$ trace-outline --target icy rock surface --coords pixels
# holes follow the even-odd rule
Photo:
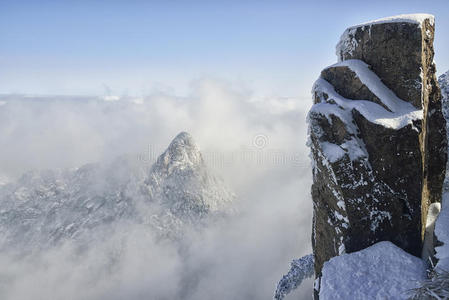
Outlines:
[[[321,287],[319,295],[320,299],[324,300],[351,299],[409,299],[411,290],[419,286],[419,282],[426,278],[426,270],[425,265],[422,260],[407,253],[390,242],[380,242],[363,250],[356,252],[335,257],[325,263],[323,267],[322,275],[320,285]]]
[[[234,196],[219,179],[210,174],[197,147],[188,133],[181,133],[173,141],[168,148],[151,168],[146,167],[143,163],[126,156],[117,159],[109,163],[86,165],[74,170],[30,172],[24,175],[18,181],[0,186],[0,250],[12,247],[25,250],[46,248],[65,239],[74,239],[87,242],[91,239],[97,238],[96,231],[106,232],[123,223],[137,223],[150,226],[163,237],[176,238],[181,235],[186,226],[200,224],[203,219],[219,213],[225,214]]]
[[[361,250],[381,241],[390,241],[414,256],[420,256],[428,205],[441,200],[447,155],[446,129],[440,101],[440,91],[436,82],[433,47],[434,17],[424,16],[402,16],[355,26],[345,31],[337,48],[340,62],[324,69],[313,87],[314,104],[309,113],[309,141],[313,162],[313,176],[312,195],[314,206],[312,247],[314,251],[316,276],[320,277],[323,264],[332,257]]]
[[[435,225],[435,233],[437,240],[442,244],[435,248],[436,252],[436,257],[439,261],[437,267],[446,271],[449,271],[449,202],[449,178],[445,178],[444,191],[441,210]],[[438,80],[441,89],[443,106],[443,112],[446,120],[449,120],[449,71],[444,74],[440,76]],[[449,131],[449,122],[446,122],[447,133]]]
[[[303,280],[312,277],[314,274],[314,261],[313,254],[309,254],[299,259],[294,259],[291,263],[291,267],[288,273],[282,277],[278,284],[275,292],[274,299],[281,300],[292,291],[296,289],[299,285],[300,286]]]

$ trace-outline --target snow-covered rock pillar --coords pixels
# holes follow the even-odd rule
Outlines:
[[[337,47],[337,53],[340,62],[323,70],[313,89],[314,104],[309,114],[310,145],[314,164],[312,194],[314,205],[313,231],[312,242],[314,251],[316,277],[320,277],[323,263],[333,257],[343,253],[361,250],[379,241],[388,240],[415,256],[420,256],[428,204],[440,201],[447,157],[445,121],[441,109],[441,96],[436,80],[433,58],[434,16],[422,15],[402,15],[351,27],[344,32]]]

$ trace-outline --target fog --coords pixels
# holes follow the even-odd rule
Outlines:
[[[217,80],[203,79],[192,82],[189,94],[182,96],[159,92],[139,97],[124,96],[120,97],[32,96],[12,95],[2,96],[0,100],[0,182],[11,182],[28,170],[75,168],[90,162],[107,161],[123,154],[133,155],[139,163],[150,165],[180,131],[188,131],[199,146],[210,169],[224,180],[237,197],[233,205],[237,213],[224,220],[212,223],[201,230],[186,232],[184,250],[179,252],[179,245],[167,240],[159,240],[144,226],[124,224],[111,236],[94,239],[87,250],[80,254],[74,242],[68,241],[60,246],[19,259],[1,252],[0,291],[2,298],[11,299],[270,299],[280,278],[288,271],[290,261],[311,252],[310,238],[312,209],[310,193],[311,170],[306,143],[307,132],[306,113],[311,105],[311,100],[276,97],[260,97],[250,90],[235,83]],[[311,298],[311,281],[307,281],[289,299]]]

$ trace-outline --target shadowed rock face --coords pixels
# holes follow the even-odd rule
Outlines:
[[[309,114],[310,145],[314,164],[312,194],[314,205],[313,232],[312,241],[315,258],[315,273],[319,278],[324,262],[335,256],[363,249],[379,241],[388,240],[415,256],[420,256],[428,204],[440,201],[447,157],[445,120],[442,115],[440,93],[436,80],[433,59],[434,22],[432,15],[408,16],[352,27],[346,30],[337,47],[337,54],[341,62],[323,70],[313,89],[315,103]]]

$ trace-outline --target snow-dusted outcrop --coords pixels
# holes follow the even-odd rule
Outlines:
[[[185,219],[197,219],[210,213],[223,211],[233,199],[233,195],[224,186],[222,181],[215,177],[210,175],[202,156],[198,148],[189,133],[183,132],[176,136],[167,149],[157,160],[153,166],[145,184],[150,197],[157,200],[160,205],[167,208],[170,212],[179,217]]]
[[[137,223],[149,226],[161,235],[176,238],[187,225],[194,225],[214,213],[225,213],[234,196],[219,179],[210,174],[197,147],[188,133],[181,133],[173,141],[168,148],[150,169],[139,161],[128,156],[121,157],[109,163],[85,165],[75,170],[31,172],[24,175],[17,181],[0,187],[0,249],[8,249],[12,247],[16,249],[31,250],[45,248],[66,239],[87,240],[97,238],[95,232],[113,230],[114,226],[119,226],[128,223]]]
[[[449,178],[445,178],[444,191],[441,207],[441,211],[436,222],[435,227],[435,237],[437,240],[438,247],[435,248],[436,253],[436,257],[438,260],[437,269],[444,270],[447,272],[449,271],[449,205]],[[448,133],[448,140],[449,138],[449,71],[441,75],[438,79],[441,90],[443,106],[443,111],[446,121],[446,129]]]
[[[335,257],[324,263],[320,284],[321,286],[319,296],[321,300],[372,299],[409,299],[411,295],[411,290],[418,287],[421,281],[426,278],[426,268],[424,262],[420,259],[404,251],[390,242],[379,242],[363,250],[349,254],[345,254]]]
[[[402,15],[351,27],[345,31],[337,47],[340,62],[324,69],[313,87],[314,104],[309,113],[309,140],[313,161],[313,177],[312,196],[314,203],[313,234],[312,243],[315,259],[315,273],[319,281],[324,263],[335,256],[362,250],[380,241],[390,241],[407,252],[417,256],[421,256],[422,242],[429,203],[440,202],[447,158],[446,129],[441,107],[440,91],[436,82],[433,47],[434,21],[431,15]]]
[[[292,291],[296,289],[299,285],[300,286],[304,279],[311,278],[314,274],[314,262],[313,253],[305,256],[298,259],[294,259],[291,263],[290,269],[288,273],[282,277],[278,284],[275,292],[274,299],[281,300]]]
[[[449,71],[447,71],[447,72],[441,75],[438,79],[442,95],[443,100],[442,100],[444,105],[447,104],[447,101],[449,97]],[[446,117],[447,115],[447,110],[444,110],[445,114]]]
[[[0,201],[1,205],[0,216],[0,248],[4,249],[13,246],[22,249],[46,248],[66,238],[74,239],[88,237],[87,233],[98,227],[106,226],[119,220],[135,219],[139,217],[137,206],[139,195],[135,187],[139,185],[140,178],[144,177],[144,170],[134,169],[129,158],[123,157],[107,165],[95,164],[85,165],[75,170],[54,171],[50,170],[37,172],[35,171],[24,174],[19,180],[3,186],[0,190]]]

